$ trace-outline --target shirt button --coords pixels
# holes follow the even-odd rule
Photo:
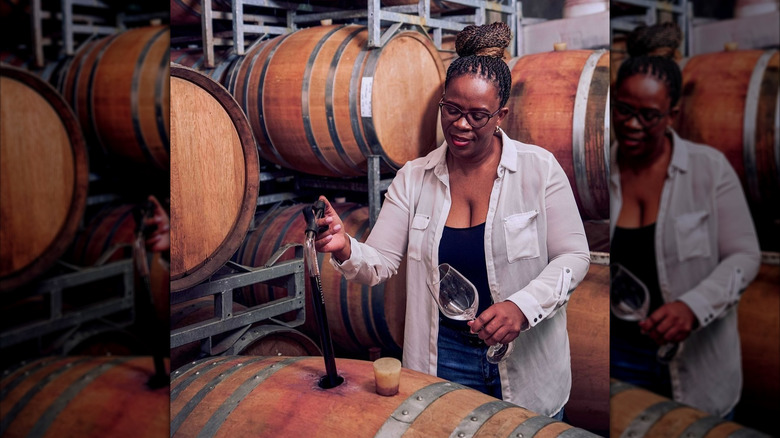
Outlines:
[[[538,319],[536,318],[534,318],[534,322],[537,322]]]
[[[541,319],[542,317],[541,313],[540,315],[539,313],[538,318]]]

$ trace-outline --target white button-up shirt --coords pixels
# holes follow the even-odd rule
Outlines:
[[[499,367],[503,399],[544,415],[553,415],[561,409],[568,399],[571,386],[571,371],[565,307],[570,292],[586,275],[589,265],[589,252],[582,222],[566,175],[551,153],[541,148],[512,140],[502,132],[502,153],[490,199],[485,228],[485,250],[489,289],[495,303],[510,299],[522,310],[528,321],[516,341],[514,351]],[[364,245],[351,238],[351,257],[340,265],[331,258],[331,263],[350,280],[372,285],[384,281],[396,273],[403,256],[407,254],[407,292],[403,364],[407,368],[435,375],[437,368],[438,308],[427,289],[426,275],[438,262],[438,246],[451,205],[445,143],[425,157],[409,162],[399,170],[390,187],[375,226]]]
[[[740,344],[737,323],[737,304],[742,291],[757,274],[760,264],[760,249],[749,209],[737,175],[722,153],[714,148],[682,139],[670,128],[673,150],[661,196],[655,231],[656,263],[662,297],[666,303],[678,300],[687,304],[696,316],[699,326],[682,344],[681,349],[670,365],[673,398],[677,401],[721,417],[730,411],[739,400],[742,383]],[[611,207],[610,236],[621,208],[620,174],[617,163],[617,146],[613,145],[611,152],[610,198]]]

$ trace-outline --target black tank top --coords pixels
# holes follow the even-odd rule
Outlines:
[[[650,297],[649,315],[663,304],[663,300],[659,285],[654,243],[655,229],[655,223],[637,228],[628,228],[616,227],[610,243],[610,262],[612,276],[615,272],[615,267],[618,263],[628,270],[644,283],[648,289]],[[610,329],[611,335],[632,342],[636,347],[658,348],[651,338],[641,333],[637,322],[623,320],[614,316],[610,311]]]
[[[486,309],[493,304],[489,290],[484,245],[485,223],[467,228],[453,228],[445,226],[439,246],[439,263],[448,263],[467,278],[477,289],[479,297],[479,304],[477,316]],[[447,318],[440,313],[440,317],[450,327],[468,330],[469,328],[465,321],[458,321]]]

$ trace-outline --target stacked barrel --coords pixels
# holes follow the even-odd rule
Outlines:
[[[261,436],[272,434],[283,436],[304,436],[315,431],[318,436],[330,437],[347,436],[527,436],[546,437],[569,436],[596,437],[591,433],[502,401],[461,385],[407,369],[401,369],[399,393],[389,397],[376,394],[371,362],[349,359],[337,359],[336,363],[344,382],[338,386],[325,390],[319,386],[321,359],[306,357],[263,357],[227,356],[196,361],[173,373],[171,388],[171,424],[170,433],[172,437],[217,436],[227,433]]]

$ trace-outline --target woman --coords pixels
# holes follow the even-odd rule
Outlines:
[[[679,68],[673,60],[663,57],[643,56],[628,59],[621,65],[615,86],[613,120],[617,143],[611,150],[610,200],[611,204],[611,264],[626,270],[647,287],[650,294],[649,316],[638,324],[611,317],[611,375],[712,414],[726,417],[739,400],[742,379],[736,306],[741,292],[756,275],[760,261],[759,247],[746,201],[736,174],[722,154],[713,148],[681,139],[669,126],[679,110],[682,80]],[[677,342],[681,345],[668,364],[655,360],[659,346]],[[613,277],[613,294],[618,285]]]
[[[440,107],[445,143],[425,157],[408,162],[395,176],[372,233],[364,245],[346,235],[338,216],[329,204],[321,224],[330,228],[318,236],[317,250],[332,253],[331,263],[349,280],[371,285],[384,281],[395,274],[406,252],[407,256],[407,298],[403,366],[467,385],[541,414],[561,418],[571,385],[570,362],[564,305],[571,290],[584,278],[589,265],[589,253],[583,227],[566,175],[549,151],[509,139],[499,126],[508,113],[507,102],[511,86],[511,73],[501,57],[512,36],[507,25],[500,23],[482,26],[468,26],[455,39],[459,58],[449,66]],[[481,305],[476,321],[461,325],[441,316],[426,286],[426,274],[444,261],[451,264],[473,282],[479,291]],[[514,352],[499,365],[491,365],[484,359],[488,344],[515,342]]]

